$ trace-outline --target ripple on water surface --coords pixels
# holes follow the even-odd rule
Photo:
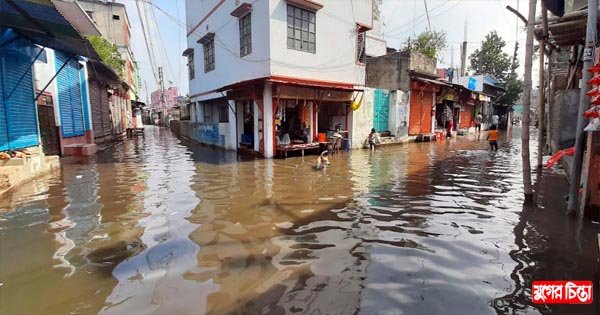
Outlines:
[[[486,142],[472,136],[447,141],[386,148],[373,152],[359,150],[331,156],[332,165],[324,171],[314,171],[314,157],[294,157],[284,160],[241,159],[234,154],[178,141],[164,128],[147,128],[145,138],[127,140],[91,158],[64,158],[61,171],[14,192],[1,202],[0,300],[2,313],[203,314],[417,314],[594,313],[595,306],[544,307],[531,305],[529,288],[533,279],[589,278],[595,270],[595,225],[567,220],[562,215],[564,200],[556,191],[565,191],[565,182],[558,172],[546,172],[535,209],[523,209],[519,132],[506,135],[499,152],[488,152]]]

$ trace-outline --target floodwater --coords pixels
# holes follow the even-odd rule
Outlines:
[[[598,287],[591,305],[534,305],[531,301],[532,280],[597,280],[598,224],[564,215],[567,184],[560,169],[545,171],[537,187],[536,206],[523,208],[519,129],[505,134],[499,152],[490,152],[485,140],[472,136],[438,142],[384,148],[373,153],[363,149],[331,156],[332,165],[324,171],[314,170],[315,156],[270,160],[240,159],[234,154],[178,141],[168,130],[148,127],[145,138],[131,139],[89,158],[66,158],[60,171],[25,185],[0,200],[0,314],[16,314],[598,314]]]

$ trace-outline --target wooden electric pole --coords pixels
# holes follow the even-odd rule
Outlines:
[[[521,136],[522,144],[522,167],[524,190],[524,203],[528,205],[533,203],[533,195],[531,173],[530,153],[529,144],[530,136],[529,132],[530,122],[530,109],[531,101],[532,79],[532,68],[533,46],[535,22],[536,0],[529,0],[529,11],[527,23],[526,51],[525,54],[525,69],[523,89],[523,120]]]

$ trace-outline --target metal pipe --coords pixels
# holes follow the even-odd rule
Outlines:
[[[588,9],[588,16],[586,36],[586,45],[583,59],[584,59],[582,83],[577,121],[575,150],[574,161],[572,168],[572,179],[570,183],[569,198],[567,212],[572,213],[576,210],[579,200],[579,190],[581,178],[585,134],[583,130],[587,119],[582,114],[589,108],[590,98],[586,93],[589,91],[589,87],[586,83],[591,79],[591,74],[588,70],[594,63],[594,52],[595,46],[598,11],[595,9]],[[598,0],[588,0],[588,8],[598,8]]]
[[[538,170],[542,169],[543,158],[544,140],[544,129],[545,107],[544,80],[544,70],[545,48],[545,39],[547,38],[548,34],[547,12],[546,7],[544,1],[541,1],[541,8],[543,20],[543,34],[539,42],[540,47],[539,62],[539,77],[538,100],[538,145],[537,166]]]
[[[37,103],[37,101],[42,94],[54,80],[58,75],[64,68],[72,58],[74,56],[69,56],[65,62],[61,67],[55,74],[48,82],[40,92],[39,92],[34,101],[34,103]]]

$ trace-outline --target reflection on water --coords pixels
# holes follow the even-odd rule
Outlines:
[[[532,280],[564,279],[593,280],[597,265],[597,225],[564,217],[566,183],[559,171],[544,172],[536,207],[523,209],[519,133],[507,134],[499,152],[488,152],[486,140],[474,136],[438,142],[387,148],[374,152],[358,151],[331,156],[332,165],[322,172],[314,170],[315,156],[282,160],[244,160],[231,153],[178,141],[165,129],[147,128],[146,137],[126,141],[91,158],[64,158],[61,172],[29,184],[0,201],[0,283],[0,314],[67,314],[71,313],[136,314],[529,314],[549,313],[596,314],[597,305],[543,307],[531,304],[530,289]]]

